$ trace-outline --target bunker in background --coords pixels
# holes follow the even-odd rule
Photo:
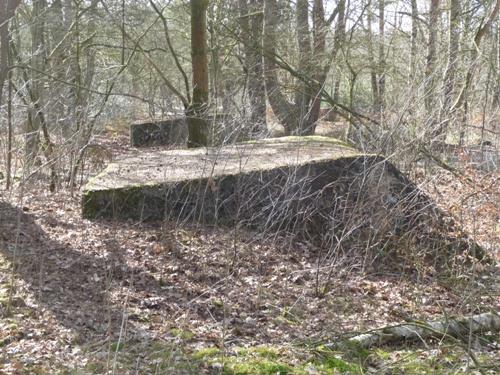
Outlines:
[[[178,145],[185,144],[187,139],[187,126],[184,118],[179,117],[165,120],[155,121],[135,122],[130,125],[130,142],[132,146],[137,147],[159,146],[170,145]]]
[[[131,146],[136,147],[168,146],[184,146],[187,142],[188,133],[187,118],[183,116],[168,119],[149,121],[139,121],[135,122],[130,125],[130,142]],[[236,126],[235,121],[231,116],[224,114],[213,115],[207,116],[208,136],[212,144],[222,144],[247,139],[246,135],[246,129],[244,127]]]

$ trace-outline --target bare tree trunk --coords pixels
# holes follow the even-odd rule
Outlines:
[[[322,0],[314,0],[313,7],[313,46],[311,46],[311,34],[309,26],[309,5],[307,0],[297,0],[296,13],[297,38],[299,53],[299,72],[305,79],[297,77],[299,82],[294,104],[290,103],[280,89],[277,76],[276,51],[276,25],[278,19],[276,9],[276,0],[265,0],[264,52],[265,66],[264,71],[267,95],[273,111],[285,128],[285,134],[297,133],[303,135],[314,133],[316,124],[319,117],[321,100],[321,92],[330,64],[325,52],[326,30],[327,30]]]
[[[444,83],[443,92],[444,90],[443,104],[440,119],[440,124],[432,138],[441,143],[445,141],[447,131],[449,126],[450,118],[453,115],[450,110],[452,103],[455,84],[455,75],[458,65],[458,55],[460,32],[460,0],[450,0],[448,37],[448,60],[446,70],[444,76]]]
[[[188,122],[188,147],[208,146],[208,127],[206,119],[206,115],[208,102],[209,82],[208,65],[207,40],[206,29],[206,16],[208,5],[208,0],[190,0],[191,12],[191,45],[193,84],[193,97],[192,102],[187,110]]]
[[[14,15],[16,9],[20,2],[19,0],[4,0],[0,2],[0,107],[1,107],[3,95],[3,87],[6,80],[8,85],[7,112],[7,126],[8,130],[7,141],[6,179],[6,190],[10,189],[11,185],[12,163],[12,143],[13,137],[12,114],[12,71],[9,66],[12,65],[10,50],[10,32],[9,28],[10,24],[10,20]]]
[[[410,64],[410,68],[409,79],[410,83],[415,79],[416,73],[417,46],[418,29],[417,24],[418,13],[417,0],[411,0],[411,37]]]
[[[313,7],[313,55],[311,63],[311,67],[314,73],[313,74],[314,82],[311,86],[312,92],[311,103],[306,123],[302,130],[301,134],[314,134],[316,125],[319,118],[321,106],[321,90],[326,80],[327,72],[330,66],[326,52],[326,35],[327,29],[325,19],[325,13],[323,4],[323,0],[315,0]],[[334,54],[338,51],[334,50]]]
[[[312,75],[310,60],[312,51],[310,30],[309,27],[309,7],[308,0],[297,0],[296,5],[296,20],[297,36],[299,59],[298,67],[300,72],[308,77]],[[299,117],[298,132],[302,133],[303,129],[308,128],[308,121],[311,99],[312,101],[312,88],[306,83],[298,80],[295,96],[295,104],[299,112]]]
[[[367,21],[368,43],[368,56],[370,67],[370,74],[372,94],[373,104],[373,108],[374,112],[378,113],[380,100],[379,97],[379,92],[377,74],[377,67],[375,62],[373,41],[372,20],[372,4],[371,0],[369,0],[367,8]]]
[[[240,25],[242,32],[242,38],[245,50],[245,64],[247,72],[248,82],[248,93],[250,104],[250,120],[252,125],[251,132],[255,137],[263,134],[267,131],[266,114],[266,102],[265,87],[263,71],[263,54],[262,47],[263,25],[263,0],[239,0],[240,6]]]
[[[42,131],[43,139],[43,151],[50,173],[50,179],[49,190],[54,193],[57,183],[57,173],[55,165],[54,152],[54,145],[51,140],[48,126],[41,102],[41,72],[43,71],[45,60],[45,51],[42,16],[46,8],[46,2],[43,0],[33,1],[33,11],[32,15],[34,24],[32,28],[32,65],[31,76],[27,73],[26,69],[22,69],[22,77],[28,97],[23,99],[24,103],[29,107],[26,136],[26,153],[27,161],[31,161],[37,155],[40,141],[39,132]],[[21,58],[13,42],[11,46],[12,57],[20,62]],[[22,96],[19,90],[18,95]]]
[[[42,95],[42,90],[44,86],[42,82],[43,77],[40,73],[44,70],[46,52],[44,39],[45,25],[44,15],[47,5],[45,0],[34,0],[32,14],[31,41],[32,45],[31,50],[31,67],[33,68],[29,73],[28,77],[30,89],[30,99],[31,103],[28,111],[30,111],[30,121],[27,122],[26,137],[26,159],[28,163],[33,162],[38,154],[39,150],[41,121],[43,114],[37,112],[43,110]]]
[[[289,102],[281,90],[277,74],[278,67],[275,61],[276,55],[276,27],[278,20],[276,5],[276,0],[265,0],[264,11],[264,35],[263,40],[264,62],[264,74],[267,97],[274,113],[281,124],[283,124],[286,136],[290,134],[297,128],[299,114],[295,105]]]
[[[344,48],[346,34],[346,24],[345,20],[346,16],[345,12],[346,0],[339,0],[337,7],[338,13],[338,20],[334,35],[334,41],[333,50],[334,56],[338,56],[340,48]],[[340,92],[340,86],[341,82],[340,78],[336,78],[334,85],[333,101],[337,103],[339,102]],[[335,122],[337,117],[337,113],[333,112],[331,116],[331,121]]]
[[[379,50],[378,73],[378,106],[377,110],[378,110],[381,123],[383,122],[383,115],[385,104],[385,82],[386,78],[385,73],[386,68],[385,57],[385,50],[384,46],[385,40],[385,0],[379,0]]]
[[[12,160],[13,138],[12,110],[12,70],[9,70],[8,75],[8,87],[7,110],[7,123],[8,131],[7,148],[6,183],[6,189],[9,190],[11,186],[12,168]],[[9,66],[11,63],[10,52],[9,54]]]
[[[429,34],[425,78],[425,104],[427,115],[432,116],[432,112],[434,109],[434,100],[435,76],[435,71],[437,48],[436,44],[439,15],[439,0],[430,0]]]
[[[492,65],[493,65],[495,71],[496,71],[494,84],[495,86],[493,96],[492,104],[492,108],[496,109],[500,107],[500,27],[497,27],[496,32],[494,44],[494,52],[493,57],[494,61]]]
[[[73,71],[75,85],[72,87],[74,112],[74,121],[76,125],[75,132],[75,146],[72,151],[71,164],[69,178],[69,184],[72,190],[76,182],[78,170],[82,168],[85,152],[92,136],[94,121],[87,122],[87,115],[86,113],[90,97],[90,91],[84,88],[91,88],[95,73],[95,53],[89,48],[82,48],[81,36],[82,32],[81,28],[86,22],[88,31],[92,35],[95,33],[96,25],[94,12],[98,4],[98,0],[92,0],[85,12],[81,11],[79,4],[74,10],[74,21],[75,29],[74,34],[75,56],[71,64]],[[67,3],[68,11],[73,6]],[[91,41],[92,37],[86,40],[86,44]],[[82,18],[86,12],[87,18]],[[123,48],[121,57],[124,57]],[[125,31],[122,27],[122,35]]]
[[[352,114],[354,111],[354,99],[355,87],[358,73],[351,69],[350,68],[351,75],[349,83],[349,110],[348,117],[349,123],[345,135],[345,141],[351,141],[353,137],[354,125],[354,119]]]
[[[3,93],[3,87],[8,75],[9,69],[9,32],[10,20],[14,15],[16,9],[20,3],[20,0],[0,0],[0,106],[2,101]]]

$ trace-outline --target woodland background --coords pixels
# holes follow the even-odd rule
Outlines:
[[[433,341],[408,348],[332,351],[320,344],[337,337],[407,320],[424,320],[498,310],[498,246],[499,242],[498,131],[500,100],[500,37],[498,0],[143,0],[0,0],[0,358],[0,372],[11,373],[250,373],[397,373],[497,371],[498,335],[469,336],[462,341]],[[375,255],[366,269],[363,253],[352,259],[326,258],[312,245],[277,236],[255,237],[252,233],[169,223],[90,222],[80,217],[81,186],[114,159],[138,152],[128,144],[128,125],[132,122],[190,115],[188,147],[219,146],[239,140],[285,135],[327,134],[337,136],[365,152],[385,155],[458,222],[468,235],[487,251],[492,261],[487,265],[461,253],[444,269],[423,261],[421,254],[408,247],[398,262]],[[223,130],[209,120],[219,113],[230,119]]]

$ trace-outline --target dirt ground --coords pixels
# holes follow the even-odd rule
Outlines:
[[[362,331],[407,320],[424,320],[500,309],[499,288],[499,174],[466,170],[468,179],[461,179],[446,172],[437,171],[432,180],[416,173],[420,185],[460,222],[473,239],[489,251],[495,263],[487,265],[457,256],[454,268],[438,272],[432,264],[406,264],[388,268],[361,270],[355,263],[324,263],[321,251],[306,243],[298,243],[289,238],[263,236],[240,229],[213,228],[157,222],[141,223],[85,220],[81,218],[80,197],[63,190],[51,195],[35,183],[10,193],[2,191],[0,195],[0,374],[35,373],[190,373],[223,371],[216,362],[193,371],[188,365],[176,366],[183,357],[207,348],[216,348],[230,354],[232,349],[266,345],[278,348],[325,342],[348,332]],[[124,139],[117,138],[108,144],[118,153],[123,148]],[[498,354],[498,346],[485,349],[492,357]],[[170,364],[165,372],[157,371],[160,362]]]

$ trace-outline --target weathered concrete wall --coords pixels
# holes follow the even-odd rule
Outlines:
[[[167,120],[155,121],[138,122],[130,125],[130,141],[132,146],[137,147],[176,145],[185,144],[187,140],[187,126],[184,118],[176,118]]]
[[[424,195],[393,166],[382,157],[362,154],[339,141],[326,137],[314,136],[310,137],[285,137],[210,149],[178,150],[145,152],[138,156],[115,162],[86,186],[83,196],[83,215],[88,218],[100,218],[144,220],[153,219],[196,222],[213,225],[243,225],[261,232],[273,232],[292,233],[301,237],[318,239],[323,243],[347,243],[361,247],[380,242],[382,237],[389,237],[419,227],[434,228],[432,206]]]
[[[186,145],[188,134],[187,120],[184,116],[172,119],[153,121],[138,122],[130,124],[130,142],[133,147],[167,146],[172,145]],[[247,130],[239,127],[234,119],[229,116],[220,113],[219,115],[207,117],[208,135],[211,145],[217,145],[231,143],[248,139]]]

